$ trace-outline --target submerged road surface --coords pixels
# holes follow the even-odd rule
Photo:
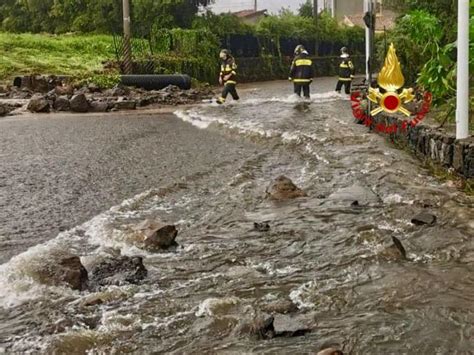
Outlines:
[[[302,104],[288,94],[292,90],[285,81],[244,86],[241,102],[224,106],[206,105],[177,111],[175,117],[142,114],[113,117],[73,117],[41,116],[0,120],[1,149],[0,196],[1,205],[0,252],[5,262],[0,268],[0,345],[6,352],[89,353],[313,353],[331,343],[351,354],[431,354],[468,353],[474,348],[474,200],[437,180],[407,153],[393,148],[383,138],[353,123],[348,100],[332,93],[333,79],[316,80],[310,105]],[[105,287],[95,292],[45,286],[32,277],[37,266],[47,263],[50,253],[75,252],[86,264],[118,250],[123,254],[143,256],[149,275],[142,284]],[[177,251],[149,254],[127,243],[126,229],[148,217],[177,224],[179,231]],[[265,199],[265,190],[271,181],[282,174],[290,178],[309,195],[292,201],[276,202]],[[280,337],[264,340],[249,335],[249,323],[273,313],[277,331],[312,330],[303,337]],[[411,224],[412,217],[423,212],[437,217],[433,227]],[[400,239],[406,250],[406,260],[393,250],[392,236]],[[255,231],[254,222],[269,223],[269,231]]]

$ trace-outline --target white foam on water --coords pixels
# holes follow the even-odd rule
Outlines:
[[[301,285],[296,289],[290,292],[289,298],[298,308],[299,309],[310,309],[314,307],[314,303],[308,300],[307,299],[307,294],[316,288],[316,284],[314,281],[310,281]]]
[[[241,301],[235,297],[228,297],[226,298],[209,298],[203,301],[199,304],[198,308],[195,313],[196,317],[214,316],[215,315],[223,312],[223,310],[236,305]]]
[[[81,256],[87,246],[94,248],[96,252],[105,248],[119,249],[122,255],[133,256],[139,255],[147,257],[157,257],[164,258],[175,257],[174,253],[153,254],[145,251],[135,246],[127,238],[127,233],[112,227],[112,223],[117,217],[124,218],[139,215],[144,212],[149,212],[149,210],[141,211],[130,210],[149,198],[153,203],[146,208],[153,210],[162,208],[166,210],[171,209],[176,205],[182,208],[193,201],[185,196],[172,203],[156,200],[155,190],[149,190],[125,201],[79,226],[59,234],[53,239],[45,243],[37,245],[14,257],[6,263],[0,266],[0,307],[7,309],[18,306],[30,301],[42,298],[58,299],[62,297],[68,297],[79,298],[81,293],[73,290],[68,287],[52,286],[40,283],[36,270],[47,265],[49,259],[54,256],[72,254]],[[88,250],[89,254],[95,252]]]

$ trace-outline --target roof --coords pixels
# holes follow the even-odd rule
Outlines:
[[[383,31],[385,27],[386,30],[391,29],[395,27],[395,21],[398,15],[392,11],[384,10],[382,15],[377,15],[376,20],[376,31]],[[357,26],[365,28],[366,26],[363,18],[365,14],[360,14],[345,16],[342,23],[348,26]]]
[[[266,15],[267,11],[266,9],[264,10],[255,11],[253,10],[244,10],[232,13],[234,15],[240,18],[245,18],[249,17],[262,16]]]

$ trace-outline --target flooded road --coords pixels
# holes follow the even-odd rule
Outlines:
[[[286,82],[256,84],[243,87],[241,102],[220,107],[210,104],[178,111],[170,121],[188,134],[184,141],[164,140],[161,145],[173,147],[163,160],[171,160],[175,151],[189,164],[168,164],[170,173],[162,181],[153,180],[134,196],[83,223],[14,257],[0,267],[0,346],[7,352],[28,352],[77,354],[124,353],[315,353],[326,344],[336,344],[349,354],[428,354],[469,353],[474,347],[474,200],[432,177],[412,156],[389,145],[383,137],[371,133],[364,127],[353,123],[349,101],[332,92],[333,80],[319,78],[314,85],[311,104],[305,106],[287,94],[292,90]],[[113,248],[125,255],[142,255],[149,272],[143,284],[108,287],[95,293],[41,285],[31,277],[36,267],[46,262],[51,253],[71,251],[81,256],[84,263],[111,253]],[[177,251],[154,254],[144,252],[126,242],[126,228],[146,218],[159,219],[178,225]],[[273,313],[280,327],[310,328],[311,332],[302,337],[259,340],[249,335],[247,328],[256,318]],[[286,202],[275,202],[265,198],[265,191],[271,181],[281,175],[291,178],[309,196]],[[418,226],[410,222],[420,212],[431,213],[438,218],[435,226]],[[402,241],[407,253],[407,261],[393,253],[392,236]],[[274,313],[277,302],[289,302],[296,307],[289,316]],[[160,137],[159,132],[149,133],[143,126],[144,146]],[[271,230],[261,232],[254,230],[254,222],[267,222]],[[4,228],[5,238],[13,238],[7,221]],[[99,294],[104,301],[98,304],[87,301]],[[91,164],[103,165],[103,161],[90,155]],[[80,130],[74,130],[70,135],[81,141]],[[149,156],[152,164],[158,164],[155,152]],[[132,146],[123,157],[138,153]],[[45,204],[59,204],[45,195]],[[128,124],[129,118],[123,117],[116,124]],[[109,149],[105,132],[103,149]],[[88,127],[92,122],[82,122],[79,127]],[[147,124],[156,125],[148,116]],[[71,147],[78,145],[71,137]],[[82,188],[91,192],[86,182]]]

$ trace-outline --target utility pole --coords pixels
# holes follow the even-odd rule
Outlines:
[[[258,11],[258,7],[257,0],[254,0],[254,11],[257,12]]]
[[[458,27],[457,50],[457,94],[456,117],[456,139],[464,139],[469,137],[469,0],[458,0]]]
[[[370,54],[370,29],[367,25],[365,30],[366,44],[366,79],[368,83],[369,81],[369,76],[370,68],[369,64]],[[364,0],[364,13],[366,14],[370,12],[370,0]],[[370,88],[370,84],[369,82],[369,86]]]
[[[132,70],[132,60],[131,37],[131,24],[130,9],[130,5],[129,0],[123,0],[123,19],[124,41],[124,68],[125,74],[131,74]]]
[[[315,22],[317,22],[318,12],[318,0],[313,0],[313,17]]]

